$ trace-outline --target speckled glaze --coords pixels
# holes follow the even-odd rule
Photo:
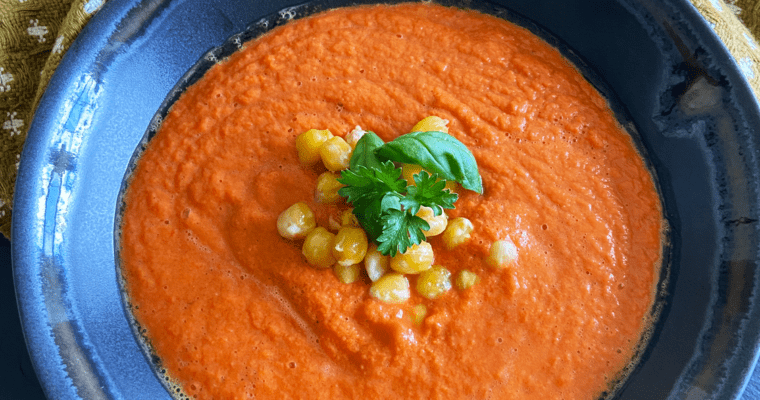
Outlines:
[[[23,326],[31,356],[47,396],[52,399],[169,399],[170,395],[154,373],[133,334],[120,295],[115,258],[115,217],[123,178],[134,153],[152,127],[154,115],[218,58],[236,49],[238,44],[279,23],[348,2],[328,1],[294,7],[297,3],[277,2],[112,0],[97,14],[68,51],[39,106],[22,158],[14,202],[13,241],[14,274]],[[496,3],[472,2],[469,6],[510,19],[544,36],[542,27],[562,41],[548,40],[564,49],[568,56],[585,62],[595,84],[611,98],[621,121],[640,135],[646,153],[658,177],[670,231],[659,303],[663,311],[641,360],[614,399],[738,399],[749,379],[757,357],[760,334],[759,252],[760,108],[736,65],[706,23],[686,0],[552,1],[503,1]]]

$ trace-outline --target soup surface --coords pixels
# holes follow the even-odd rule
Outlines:
[[[661,255],[662,214],[652,178],[626,132],[619,127],[604,98],[557,51],[526,30],[484,14],[427,4],[343,8],[289,23],[252,42],[214,68],[179,98],[139,161],[126,194],[121,233],[122,272],[133,311],[163,366],[189,396],[205,399],[288,398],[331,399],[592,399],[604,392],[630,362],[648,326]],[[466,216],[475,226],[470,242],[448,251],[437,236],[430,239],[438,263],[454,272],[467,268],[481,278],[468,290],[455,289],[432,301],[415,294],[404,304],[386,304],[368,296],[369,278],[350,284],[341,283],[330,269],[311,268],[301,254],[300,243],[281,239],[275,226],[279,213],[297,201],[309,203],[322,227],[339,206],[318,204],[314,198],[316,178],[325,169],[299,165],[294,137],[313,127],[344,135],[358,125],[388,140],[408,132],[417,121],[430,114],[449,119],[450,133],[464,143],[478,160],[485,193],[463,191],[449,217]],[[518,261],[499,271],[488,267],[484,260],[494,240],[512,240],[518,248]],[[413,306],[425,304],[428,313],[421,323],[411,321]]]

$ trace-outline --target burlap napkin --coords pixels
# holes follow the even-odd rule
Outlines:
[[[102,5],[106,0],[0,0],[0,151],[2,155],[0,159],[0,233],[9,238],[14,186],[22,148],[36,105],[58,63],[68,47],[88,20]],[[760,0],[691,0],[727,45],[750,82],[756,94],[760,99],[760,48],[753,37],[760,37]]]

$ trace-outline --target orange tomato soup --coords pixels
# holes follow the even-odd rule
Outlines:
[[[167,373],[192,397],[203,399],[593,399],[606,391],[634,357],[649,324],[661,256],[662,211],[652,177],[628,134],[618,125],[605,100],[559,52],[523,28],[481,13],[427,4],[342,8],[288,23],[262,36],[214,67],[176,102],[138,163],[127,190],[121,228],[121,267],[132,311]],[[469,290],[454,289],[432,301],[415,294],[404,304],[385,304],[368,296],[369,278],[351,284],[342,284],[331,270],[311,268],[301,254],[301,242],[281,239],[275,226],[279,213],[300,200],[310,205],[322,227],[336,207],[319,204],[314,199],[315,182],[323,168],[300,166],[294,144],[297,135],[313,127],[344,135],[358,125],[389,141],[429,114],[450,120],[449,130],[475,154],[483,180],[484,194],[463,190],[449,217],[465,216],[475,224],[468,243],[448,251],[438,236],[430,239],[438,263],[454,273],[466,267],[481,279]],[[518,248],[518,260],[505,269],[490,269],[485,262],[491,242],[510,239]],[[425,304],[428,314],[419,325],[412,321],[413,306]]]

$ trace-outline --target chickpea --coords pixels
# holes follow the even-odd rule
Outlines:
[[[408,280],[404,275],[397,273],[390,273],[385,275],[371,285],[370,290],[370,295],[379,300],[388,303],[402,303],[408,300],[411,294]]]
[[[445,212],[442,211],[440,215],[436,216],[434,215],[434,211],[431,207],[422,206],[419,210],[416,215],[429,223],[430,229],[422,233],[427,237],[435,236],[443,233],[447,226],[448,222],[448,218]]]
[[[280,214],[277,221],[277,228],[279,233],[283,238],[290,239],[300,239],[305,237],[316,227],[316,222],[314,214],[307,204],[300,202],[291,206]]]
[[[410,185],[416,186],[416,183],[414,179],[414,175],[416,175],[423,171],[422,167],[414,164],[402,164],[402,178],[406,180],[407,184]],[[459,186],[457,182],[452,180],[447,180],[444,188],[449,190],[452,193],[458,193]],[[424,171],[431,175],[432,175],[429,171]]]
[[[332,231],[337,231],[342,227],[339,215],[336,215],[331,213],[328,217],[328,229]]]
[[[338,182],[339,174],[331,172],[324,172],[317,177],[316,192],[316,201],[325,204],[334,203],[341,199],[341,197],[337,191],[345,185]]]
[[[368,242],[366,234],[363,229],[350,227],[341,227],[335,237],[332,247],[332,255],[340,265],[346,266],[360,263],[365,257],[368,247]]]
[[[301,163],[308,166],[314,164],[320,160],[320,149],[327,140],[333,137],[333,134],[328,130],[323,130],[311,129],[299,135],[296,139],[296,147],[299,159]]]
[[[390,267],[395,271],[408,274],[417,274],[423,271],[430,269],[434,260],[434,254],[431,245],[427,242],[423,241],[418,245],[414,245],[408,248],[405,253],[400,253],[390,259]]]
[[[516,245],[510,240],[501,240],[493,242],[489,250],[489,254],[486,259],[487,264],[494,268],[503,268],[516,260],[518,255]]]
[[[451,273],[445,268],[439,265],[437,265],[419,274],[417,282],[417,292],[424,297],[431,299],[435,299],[451,289]]]
[[[458,194],[459,188],[459,186],[457,182],[452,180],[447,180],[444,189],[450,190],[449,191],[449,192]]]
[[[457,274],[455,281],[455,286],[461,290],[465,290],[471,287],[479,281],[479,277],[471,271],[467,270],[460,270]]]
[[[352,154],[352,147],[341,137],[335,136],[325,141],[318,151],[326,168],[331,171],[336,172],[348,168],[350,159]]]
[[[428,116],[420,121],[412,127],[412,132],[419,132],[438,131],[442,132],[447,133],[449,132],[447,124],[450,122],[437,116]]]
[[[307,236],[303,244],[302,253],[309,264],[318,268],[330,268],[336,261],[331,252],[331,248],[336,234],[334,234],[321,227],[317,227]]]
[[[406,180],[407,184],[410,185],[416,186],[416,183],[413,177],[423,171],[422,167],[414,164],[404,164],[401,166],[402,170],[402,178]]]
[[[360,269],[359,265],[355,264],[344,266],[340,264],[335,264],[334,269],[335,274],[341,282],[348,284],[355,282],[359,278]]]
[[[353,208],[345,210],[341,214],[341,226],[352,227],[358,228],[361,226],[356,216],[353,212]]]
[[[346,142],[350,145],[352,149],[356,147],[356,145],[361,138],[367,132],[360,128],[360,126],[356,126],[352,131],[347,134],[345,138]]]
[[[458,217],[449,222],[443,234],[442,238],[445,245],[450,250],[468,241],[474,228],[472,223],[466,218],[462,217]]]
[[[353,213],[353,209],[350,208],[341,212],[337,215],[331,214],[328,218],[329,229],[336,231],[345,226],[350,227],[359,228],[361,226],[356,217]]]
[[[384,255],[378,250],[378,246],[376,244],[372,243],[369,247],[364,260],[366,271],[371,281],[374,282],[381,278],[389,269],[389,257]]]

